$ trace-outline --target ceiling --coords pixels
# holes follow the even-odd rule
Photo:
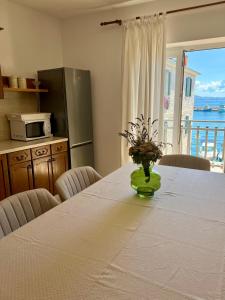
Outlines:
[[[16,2],[47,13],[55,16],[61,18],[66,18],[71,17],[77,14],[93,11],[125,6],[155,1],[157,0],[13,0],[11,1]]]

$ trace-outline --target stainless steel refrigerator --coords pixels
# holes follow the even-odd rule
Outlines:
[[[93,145],[92,107],[91,94],[90,72],[85,70],[81,70],[70,68],[59,68],[54,69],[38,71],[38,79],[41,83],[42,86],[48,88],[49,92],[40,94],[40,112],[51,112],[52,114],[51,121],[53,136],[68,137],[69,140],[71,167],[74,167],[86,165],[94,166]]]

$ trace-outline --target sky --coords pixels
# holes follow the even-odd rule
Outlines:
[[[214,97],[225,97],[225,48],[219,48],[221,49],[203,50],[197,51],[187,52],[188,58],[188,67],[193,69],[202,74],[196,78],[195,95],[199,96]]]

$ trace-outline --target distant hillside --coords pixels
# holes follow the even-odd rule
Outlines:
[[[199,101],[212,100],[218,100],[225,101],[225,97],[204,97],[196,95],[195,97],[195,101]]]

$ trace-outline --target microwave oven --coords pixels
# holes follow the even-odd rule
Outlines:
[[[15,140],[28,141],[44,138],[52,136],[51,131],[51,125],[50,120],[51,114],[49,113],[34,113],[28,114],[18,113],[14,113],[16,114],[11,114],[7,115],[8,119],[10,123],[11,137],[11,139]]]

